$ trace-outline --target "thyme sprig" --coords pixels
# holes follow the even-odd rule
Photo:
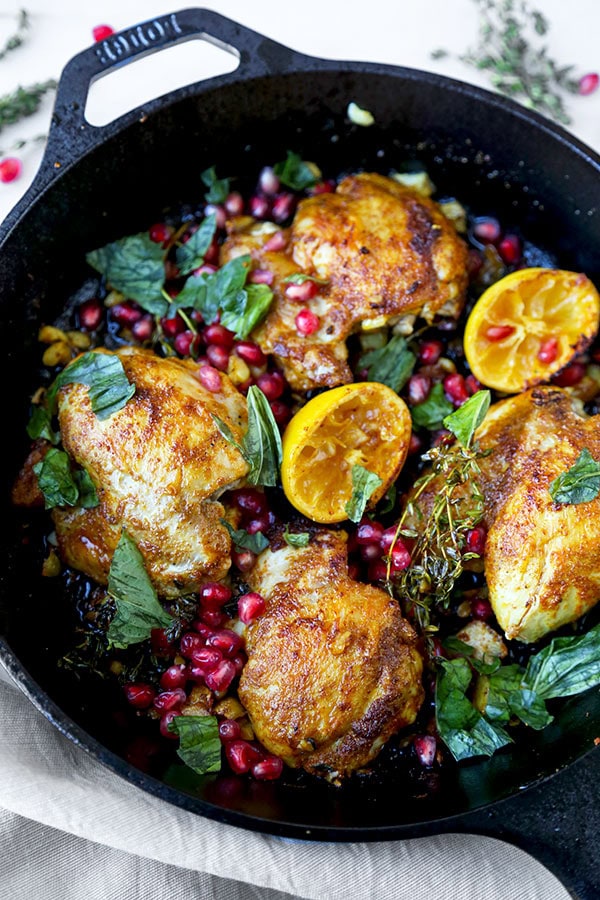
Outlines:
[[[549,32],[549,24],[546,18],[540,11],[533,9],[523,0],[474,0],[480,10],[480,20],[477,45],[458,57],[463,62],[488,73],[492,86],[501,93],[519,100],[526,106],[536,110],[566,125],[572,122],[565,105],[565,94],[577,94],[579,89],[579,80],[573,76],[573,66],[560,66],[549,54],[548,47],[539,41]],[[432,53],[433,59],[448,55],[446,51],[439,50]]]
[[[53,78],[48,80],[25,87],[19,86],[13,91],[0,97],[0,132],[7,126],[15,124],[25,117],[32,115],[38,110],[45,95],[56,88],[57,83]]]
[[[4,45],[0,50],[0,60],[6,57],[9,53],[22,45],[25,39],[25,34],[29,28],[30,22],[28,14],[26,10],[20,9],[16,32],[7,39]]]

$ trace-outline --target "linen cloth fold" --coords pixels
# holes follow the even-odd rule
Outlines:
[[[23,900],[42,892],[45,900],[153,900],[199,897],[205,900],[385,900],[407,896],[414,900],[539,900],[568,900],[570,895],[554,875],[524,851],[493,838],[459,834],[377,843],[323,843],[285,840],[208,820],[143,792],[103,766],[62,735],[30,702],[0,665],[0,896],[5,900]]]

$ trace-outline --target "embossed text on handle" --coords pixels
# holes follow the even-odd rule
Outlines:
[[[149,49],[169,38],[184,34],[174,13],[162,18],[157,18],[149,22],[141,24],[104,40],[96,46],[95,51],[100,62],[104,65],[110,65],[122,60],[144,48]]]

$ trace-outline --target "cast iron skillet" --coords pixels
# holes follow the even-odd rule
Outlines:
[[[562,267],[584,271],[600,285],[600,159],[568,134],[541,117],[488,92],[429,73],[369,63],[320,60],[294,52],[212,12],[192,8],[131,28],[79,54],[67,65],[60,82],[47,150],[34,185],[0,228],[0,291],[5,348],[3,353],[4,421],[10,427],[4,489],[5,563],[0,573],[0,656],[29,698],[61,731],[104,764],[147,791],[193,812],[239,826],[284,836],[340,841],[385,840],[451,830],[471,830],[503,835],[534,850],[582,891],[593,886],[593,862],[555,852],[557,823],[562,844],[571,843],[559,807],[577,783],[548,777],[586,755],[600,731],[600,692],[593,691],[565,703],[551,727],[489,761],[468,763],[447,778],[434,800],[407,799],[401,781],[366,788],[337,790],[314,782],[224,785],[220,778],[183,778],[181,769],[160,779],[146,775],[123,760],[116,724],[104,714],[109,687],[101,698],[56,667],[56,659],[65,646],[70,611],[22,542],[21,522],[9,503],[8,488],[25,455],[28,400],[37,383],[39,323],[52,321],[65,302],[90,276],[83,257],[88,250],[147,227],[167,208],[202,201],[201,170],[217,162],[219,172],[254,180],[261,165],[284,158],[288,148],[319,162],[325,174],[361,168],[383,171],[415,159],[426,166],[441,192],[458,196],[476,214],[496,213]],[[152,51],[195,37],[203,38],[240,57],[236,72],[175,91],[100,128],[90,126],[83,115],[90,82],[117,66]],[[350,99],[373,112],[377,124],[369,128],[353,127],[344,116]],[[544,782],[525,799],[499,803]],[[549,826],[545,821],[551,803],[557,807]],[[576,767],[598,764],[596,754]]]

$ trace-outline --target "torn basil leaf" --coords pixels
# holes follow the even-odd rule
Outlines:
[[[347,515],[350,520],[356,523],[360,522],[365,511],[368,502],[372,495],[382,485],[382,479],[375,473],[358,464],[354,464],[351,469],[352,485],[352,495],[350,500],[345,506],[345,510]]]
[[[290,532],[287,522],[283,534],[283,538],[286,544],[291,547],[300,548],[308,546],[310,539],[310,534],[307,532]]]
[[[443,420],[453,412],[454,408],[452,403],[446,398],[442,383],[437,383],[432,388],[429,395],[425,401],[412,407],[411,414],[414,425],[418,428],[425,428],[429,430],[436,430],[442,427]]]
[[[545,700],[553,698],[572,696],[600,684],[600,623],[583,635],[552,638],[549,644],[530,658],[524,676],[524,681],[528,688],[534,691]]]
[[[90,351],[78,357],[57,376],[46,397],[46,403],[49,410],[54,411],[57,394],[60,388],[69,383],[81,383],[88,387],[92,410],[100,420],[105,420],[122,408],[135,393],[135,385],[129,382],[121,361],[117,355]]]
[[[156,628],[166,628],[173,623],[173,618],[161,607],[154,588],[145,568],[142,555],[132,539],[123,528],[119,542],[115,550],[108,575],[108,593],[115,599],[116,613],[109,626],[107,633],[109,645],[118,648],[126,648],[132,644],[139,643],[150,638],[152,630]]]
[[[223,304],[220,321],[222,325],[235,333],[235,339],[244,340],[262,320],[266,316],[273,299],[273,292],[266,284],[248,284],[232,298],[232,296]]]
[[[180,740],[179,747],[177,753],[184,763],[200,775],[212,772],[218,772],[221,768],[221,742],[219,736],[219,728],[216,716],[209,715],[203,716],[178,715],[168,724],[168,730],[178,735]]]
[[[301,191],[314,186],[318,180],[312,167],[306,162],[296,153],[288,150],[287,155],[285,160],[275,164],[274,171],[279,178],[282,184],[291,189],[297,191]]]
[[[404,387],[413,371],[417,359],[415,354],[409,349],[405,338],[399,335],[395,335],[383,347],[367,352],[358,361],[358,370],[367,369],[368,380],[383,383],[396,392],[399,392]]]
[[[94,484],[88,472],[84,469],[78,469],[73,472],[73,476],[79,493],[78,500],[76,505],[83,508],[93,508],[99,505],[99,498]]]
[[[554,479],[548,488],[553,501],[562,504],[580,504],[594,500],[600,492],[600,462],[594,459],[588,449],[584,448],[579,455],[573,466]]]
[[[260,531],[250,535],[245,529],[235,530],[227,520],[221,519],[222,524],[225,526],[230,535],[236,551],[249,550],[257,555],[269,546],[269,541]]]
[[[33,408],[29,421],[26,428],[28,436],[33,440],[40,439],[44,439],[55,445],[59,443],[60,437],[59,432],[55,431],[52,426],[52,416],[45,405],[40,405]]]
[[[328,284],[328,280],[324,279],[304,273],[298,272],[286,276],[282,281],[283,284],[301,285],[308,281],[321,285],[325,285]]]
[[[216,215],[213,214],[205,218],[196,231],[192,233],[187,241],[177,246],[175,253],[178,267],[181,275],[187,275],[195,269],[202,265],[204,261],[204,257],[212,242],[216,228]]]
[[[204,196],[205,202],[215,204],[222,204],[226,199],[230,191],[230,179],[226,178],[218,179],[216,172],[216,167],[213,165],[202,172],[200,177],[207,190]]]
[[[108,285],[128,298],[134,300],[147,311],[155,315],[164,315],[168,308],[168,304],[162,292],[165,278],[165,269],[164,264],[165,252],[161,245],[151,240],[147,231],[130,236],[125,237],[88,253],[85,260],[104,277]]]
[[[246,478],[253,485],[275,486],[278,482],[282,456],[282,446],[280,432],[267,399],[262,391],[254,385],[249,388],[247,395],[248,421],[248,428],[242,442],[243,454],[251,468]]]
[[[454,434],[458,441],[466,448],[470,447],[475,431],[483,421],[489,409],[491,400],[491,392],[487,390],[480,390],[473,395],[460,407],[443,418],[443,425]]]
[[[171,305],[173,309],[190,307],[201,313],[206,323],[210,324],[215,321],[220,310],[224,308],[234,309],[244,303],[244,297],[238,295],[242,294],[250,266],[250,255],[244,255],[232,259],[215,272],[189,276],[182,290],[172,301]]]
[[[65,451],[55,448],[50,448],[42,460],[34,464],[33,471],[37,478],[39,487],[44,497],[46,509],[64,506],[76,507],[79,496],[79,490],[71,472],[71,466],[69,458]]]

